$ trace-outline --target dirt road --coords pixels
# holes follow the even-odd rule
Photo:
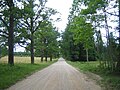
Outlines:
[[[8,90],[101,90],[101,87],[97,85],[91,80],[86,79],[87,77],[83,74],[81,73],[73,67],[66,63],[64,59],[62,58],[60,58],[57,62],[50,66],[38,72],[37,72],[34,74],[19,82],[7,89]]]

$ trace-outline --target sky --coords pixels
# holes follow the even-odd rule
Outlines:
[[[60,14],[61,13],[58,17],[58,19],[60,15],[61,21],[57,22],[54,23],[55,27],[57,27],[59,32],[63,32],[65,30],[68,20],[67,20],[69,13],[70,9],[72,5],[73,0],[48,0],[48,3],[47,1],[46,6],[57,10]],[[16,46],[14,50],[15,51],[17,52],[24,51],[26,50],[22,47],[18,46]],[[56,19],[56,16],[52,17],[54,18],[55,17]]]
[[[63,31],[64,31],[65,28],[68,21],[67,19],[69,14],[70,9],[72,5],[73,0],[48,0],[48,2],[46,4],[47,7],[50,7],[57,10],[57,11],[61,13],[61,15],[60,15],[62,20],[60,22],[56,22],[55,24],[56,28],[57,26],[60,32]]]

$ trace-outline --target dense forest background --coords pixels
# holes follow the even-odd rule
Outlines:
[[[100,67],[106,69],[106,68],[111,71],[120,72],[120,0],[74,0],[73,3],[68,19],[69,21],[67,26],[65,30],[62,35],[61,47],[62,47],[61,51],[62,51],[64,57],[69,60],[76,61],[89,61],[98,60],[100,64]]]

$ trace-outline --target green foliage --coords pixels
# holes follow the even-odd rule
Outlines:
[[[87,62],[89,57],[88,54],[89,56],[88,50],[93,49],[94,47],[94,38],[93,40],[94,30],[92,24],[87,22],[85,17],[81,16],[75,16],[71,22],[69,22],[68,27],[67,27],[65,32],[64,35],[63,39],[63,43],[66,43],[70,46],[66,46],[69,48],[66,50],[69,50],[68,53],[69,56],[68,57],[75,57],[80,60],[80,57],[82,60],[85,56],[87,58]],[[83,53],[85,49],[86,51],[86,56],[82,53],[82,51]],[[76,59],[74,58],[71,60]],[[65,38],[66,40],[66,41],[64,40]]]
[[[31,53],[31,63],[34,63],[34,47],[37,47],[34,45],[34,41],[35,35],[34,35],[36,31],[42,29],[40,28],[44,28],[44,32],[49,31],[45,29],[49,29],[53,28],[51,21],[52,21],[51,16],[57,14],[55,13],[59,13],[57,11],[51,8],[46,7],[46,4],[47,0],[40,0],[40,1],[34,0],[25,0],[27,1],[21,0],[0,0],[0,45],[3,45],[4,43],[5,47],[6,47],[10,45],[12,49],[8,49],[8,50],[12,50],[8,53],[12,55],[8,55],[13,59],[9,61],[12,61],[14,64],[13,57],[13,49],[14,44],[17,44],[21,46],[26,48],[27,50],[25,51],[30,51]],[[56,45],[57,43],[56,39],[57,39],[56,33],[57,34],[59,33],[56,31],[51,33],[52,32],[47,33],[42,32],[44,36],[42,37],[49,38],[51,35],[51,41],[53,38],[54,45],[53,43],[49,44],[51,46],[49,46],[50,48],[49,53],[54,52],[55,55],[56,51],[57,50],[58,50]],[[51,22],[50,23],[47,24],[47,22]],[[42,35],[39,33],[38,33],[38,34]],[[54,46],[56,47],[51,47]],[[37,1],[37,3],[35,2]],[[54,36],[53,34],[54,32]],[[11,29],[13,30],[10,30]],[[15,35],[12,35],[13,34]],[[48,37],[47,36],[48,34]],[[58,54],[58,51],[57,52]]]
[[[57,44],[59,44],[57,40],[57,39],[59,36],[59,32],[56,30],[55,29],[52,25],[52,23],[48,21],[41,23],[42,26],[44,26],[38,29],[40,30],[36,31],[35,36],[35,54],[38,56],[43,56],[41,55],[45,56],[49,56],[50,57],[51,56],[56,57],[57,54],[58,56],[59,52],[59,45]]]
[[[86,61],[86,57],[85,52],[84,43],[79,39],[80,37],[77,37],[79,36],[79,35],[80,34],[76,34],[78,35],[76,38],[78,39],[76,41],[75,39],[75,33],[76,35],[75,31],[77,32],[81,31],[76,27],[78,26],[79,28],[79,24],[80,23],[77,24],[73,23],[69,23],[68,26],[67,26],[65,31],[62,36],[61,46],[62,50],[61,51],[63,56],[68,60],[81,61],[79,60]],[[94,58],[93,51],[91,48],[90,53],[91,54],[88,58],[91,60],[96,60]],[[86,32],[83,33],[86,34]],[[78,21],[79,22],[79,19]],[[82,28],[82,25],[81,26]]]
[[[64,58],[67,58],[69,60],[70,59],[71,61],[71,53],[72,53],[71,49],[73,48],[71,44],[73,43],[73,34],[72,33],[68,31],[68,28],[67,30],[68,26],[65,31],[62,36],[63,41],[62,39],[61,44],[62,45],[60,45],[62,49],[61,52]]]
[[[47,38],[48,39],[47,35],[51,36],[49,35],[51,35],[51,32],[49,32],[49,28],[50,30],[54,27],[53,26],[51,22],[51,16],[57,13],[57,11],[55,11],[55,10],[51,8],[48,8],[44,5],[46,4],[46,0],[38,3],[35,3],[35,0],[31,0],[29,1],[25,1],[24,4],[24,11],[23,18],[19,21],[22,21],[22,27],[20,28],[22,32],[21,31],[19,35],[20,43],[22,43],[24,46],[24,42],[26,45],[27,43],[26,48],[27,49],[31,52],[31,63],[34,63],[34,50],[36,50],[37,54],[39,53],[38,52],[42,53],[42,49],[41,51],[38,47],[41,47],[40,41],[42,41],[39,39],[43,39],[39,37],[43,37],[45,41],[46,43],[47,41],[45,39]],[[44,32],[42,31],[44,28]],[[45,33],[48,31],[49,33]],[[39,56],[40,56],[40,55],[36,55]],[[36,39],[38,40],[35,40]],[[46,45],[45,46],[46,48]],[[46,49],[47,51],[47,48]]]
[[[7,49],[6,47],[0,47],[0,58],[7,55],[8,54]]]
[[[22,57],[26,56],[30,56],[30,52],[14,52],[14,55],[17,56],[21,56]]]
[[[75,18],[73,23],[74,23],[76,27],[73,28],[76,28],[71,30],[74,32],[74,38],[76,43],[82,42],[84,45],[85,50],[87,48],[88,49],[92,47],[93,45],[92,46],[93,42],[92,40],[93,36],[94,33],[93,30],[91,23],[86,23],[85,19],[82,17],[77,17]]]
[[[120,2],[119,2],[116,0],[79,0],[74,0],[73,3],[69,17],[69,27],[71,28],[67,29],[72,32],[73,32],[73,34],[75,42],[74,42],[75,44],[80,43],[82,43],[84,47],[85,50],[86,48],[86,52],[87,58],[89,54],[87,53],[93,53],[92,57],[93,56],[98,60],[99,60],[101,67],[109,69],[112,71],[117,70],[119,73],[120,69],[119,71],[120,64],[118,47],[120,46],[119,39],[113,36],[117,36],[112,34],[117,31],[112,28],[114,28],[114,24],[112,27],[109,23],[110,22],[114,23],[113,22],[112,18],[108,18],[110,17],[114,17],[116,18],[117,16],[120,17],[120,15],[116,15],[116,13],[118,13],[117,9],[118,9]],[[103,29],[106,34],[106,35],[103,40]],[[119,33],[119,30],[116,32]],[[106,38],[106,41],[102,41],[105,40]],[[112,11],[113,9],[113,13]],[[117,37],[119,37],[118,35]]]

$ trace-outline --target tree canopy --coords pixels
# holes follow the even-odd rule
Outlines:
[[[52,20],[51,16],[57,14],[55,13],[59,13],[57,11],[51,8],[47,7],[46,6],[47,0],[28,0],[24,1],[18,0],[0,0],[0,39],[1,37],[0,44],[3,49],[3,45],[9,51],[8,54],[9,58],[8,59],[8,63],[12,65],[14,65],[14,46],[15,44],[19,44],[20,46],[24,47],[30,51],[31,53],[31,63],[34,64],[34,57],[35,45],[36,37],[35,35],[47,38],[48,39],[47,35],[51,35],[49,34],[52,33],[52,35],[54,39],[56,42],[57,36],[55,35],[59,35],[55,33],[55,32],[59,33],[53,28]],[[44,28],[44,32],[49,31],[51,32],[46,33],[37,32],[43,29],[41,28]],[[40,46],[39,44],[37,47]],[[47,24],[48,22],[49,24],[49,25]],[[40,39],[42,39],[41,37]]]
[[[66,52],[67,56],[72,59],[74,61],[75,58],[71,58],[72,57],[77,56],[77,58],[79,58],[78,60],[82,59],[82,57],[78,57],[82,55],[79,50],[84,50],[82,51],[86,50],[86,61],[91,60],[99,60],[100,62],[100,66],[104,68],[108,68],[112,70],[111,71],[115,70],[119,71],[118,69],[120,66],[120,62],[119,57],[120,51],[119,46],[120,48],[120,37],[119,33],[120,29],[119,27],[120,23],[120,12],[119,14],[120,8],[119,9],[120,3],[120,1],[116,0],[112,1],[114,0],[73,0],[73,2],[69,17],[68,18],[69,21],[65,31],[63,34],[63,41],[62,39],[63,45],[63,50],[71,50],[71,43],[70,41],[71,39],[73,44],[72,48],[76,48],[75,47],[76,44],[79,49]],[[74,55],[70,53],[73,52],[78,52],[74,54]],[[111,25],[111,23],[116,23],[116,25]],[[92,55],[92,59],[91,57]],[[80,48],[81,46],[81,49]],[[83,49],[82,48],[83,46]],[[84,54],[85,56],[85,53]]]

